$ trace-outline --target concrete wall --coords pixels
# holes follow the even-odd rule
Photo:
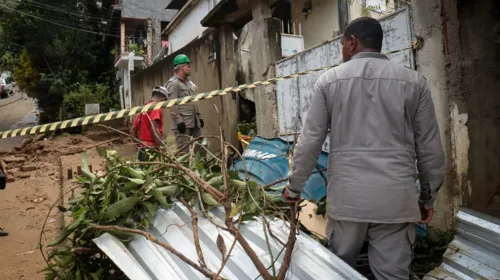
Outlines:
[[[185,15],[180,19],[178,19],[178,25],[167,33],[169,44],[169,54],[173,53],[182,48],[190,42],[196,38],[201,36],[206,27],[201,26],[200,22],[208,13],[210,9],[209,2],[206,0],[199,0],[195,5],[190,12]]]
[[[498,16],[500,12],[500,2],[496,0],[487,0],[485,1],[462,1],[458,2],[459,34],[460,45],[462,49],[461,72],[461,94],[453,98],[456,102],[456,121],[460,122],[462,116],[462,121],[467,125],[470,144],[468,156],[468,183],[470,187],[466,202],[473,209],[500,217],[500,78],[500,39],[500,20]],[[454,36],[448,32],[449,36]]]
[[[452,156],[450,140],[449,112],[449,101],[450,89],[447,84],[448,79],[446,69],[447,59],[443,52],[444,48],[443,31],[440,1],[412,1],[414,24],[414,33],[422,39],[424,43],[422,48],[417,51],[417,70],[425,76],[430,86],[440,129],[442,143],[447,159],[447,175],[443,186],[438,196],[436,204],[436,212],[431,224],[442,229],[452,229],[454,226],[454,216],[458,210],[460,199],[459,188],[454,182],[452,173],[453,167],[451,160]]]
[[[304,37],[304,47],[307,49],[321,43],[332,39],[337,36],[340,29],[339,27],[338,6],[337,0],[312,0],[312,11],[308,16],[306,20],[302,10],[307,0],[294,0],[296,1],[291,1],[292,21],[296,23],[296,33],[298,33],[298,23],[300,23],[303,37]]]
[[[415,30],[423,41],[423,48],[417,52],[418,70],[426,76],[431,86],[443,140],[447,152],[448,166],[445,186],[439,195],[434,224],[443,227],[452,228],[455,214],[459,206],[469,207],[487,214],[500,217],[500,130],[500,97],[498,93],[500,89],[500,70],[497,66],[500,62],[500,50],[499,39],[500,21],[497,16],[500,11],[500,2],[493,0],[479,2],[454,0],[445,2],[437,1],[412,1]]]
[[[201,93],[221,88],[221,83],[229,84],[233,84],[235,80],[235,70],[233,76],[226,74],[223,81],[220,70],[223,62],[225,68],[233,67],[234,61],[231,57],[225,58],[220,53],[221,42],[219,36],[219,32],[215,31],[189,44],[183,48],[148,68],[132,76],[132,90],[133,94],[132,99],[133,106],[142,105],[149,101],[151,95],[151,91],[154,86],[163,86],[173,74],[173,58],[180,53],[184,53],[191,59],[193,71],[190,78],[198,87],[198,93]],[[199,101],[198,105],[203,118],[205,122],[204,135],[220,135],[220,125],[222,125],[225,138],[233,144],[238,146],[237,139],[237,125],[238,121],[237,110],[237,100],[230,94],[223,97],[216,97],[211,99]],[[165,110],[165,131],[170,131],[171,127],[168,110]],[[212,141],[209,148],[215,151],[220,148],[220,144]],[[209,60],[216,53],[217,60]]]
[[[130,0],[121,0],[121,4],[122,17],[126,18],[141,19],[147,19],[158,20],[168,22],[172,19],[176,12],[175,10],[165,10],[167,3],[165,0],[148,0],[144,1]]]

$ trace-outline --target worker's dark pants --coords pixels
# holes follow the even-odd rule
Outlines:
[[[408,280],[410,277],[410,272],[413,255],[413,245],[416,237],[415,226],[413,223],[397,223],[391,224],[369,223],[346,221],[341,221],[329,219],[327,225],[326,234],[330,241],[329,247],[332,252],[351,266],[354,267],[365,240],[368,239],[368,255],[370,267],[377,280]]]
[[[181,134],[180,132],[176,131],[175,132],[177,150],[182,148],[190,142],[192,138],[196,138],[202,136],[203,133],[201,128],[197,127],[193,127],[195,128],[187,128],[185,132]],[[185,153],[189,152],[189,147],[187,147],[181,151],[179,152],[181,153]],[[202,153],[205,151],[197,146],[196,151]]]

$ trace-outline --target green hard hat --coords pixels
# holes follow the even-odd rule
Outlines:
[[[183,54],[178,54],[174,59],[174,67],[179,65],[182,64],[186,64],[191,63],[191,62],[187,56]]]

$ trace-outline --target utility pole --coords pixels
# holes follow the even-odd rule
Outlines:
[[[148,19],[147,22],[147,51],[148,65],[151,65],[152,63],[152,52],[153,38],[153,34],[152,23],[151,19]]]

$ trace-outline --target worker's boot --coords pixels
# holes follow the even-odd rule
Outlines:
[[[1,227],[0,229],[0,236],[8,236],[8,232],[4,231]]]

